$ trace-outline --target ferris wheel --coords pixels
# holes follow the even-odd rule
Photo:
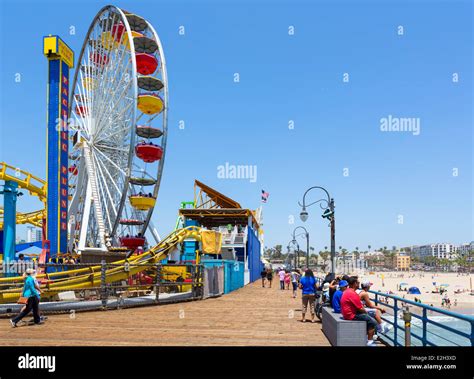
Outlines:
[[[162,175],[166,148],[167,128],[168,90],[165,59],[160,40],[153,26],[142,17],[113,6],[105,6],[93,19],[82,47],[73,81],[69,104],[70,134],[69,159],[69,250],[81,252],[89,248],[104,250],[119,246],[134,249],[146,243],[145,236],[157,199]]]

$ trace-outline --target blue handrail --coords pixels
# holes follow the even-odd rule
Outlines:
[[[437,346],[437,343],[429,340],[429,335],[434,335],[455,345],[459,345],[458,343],[449,338],[449,336],[441,336],[428,330],[428,325],[431,324],[450,333],[469,339],[471,346],[474,346],[474,316],[461,314],[423,304],[394,295],[370,290],[369,292],[376,296],[372,299],[376,305],[380,304],[386,307],[393,309],[394,315],[393,323],[390,319],[382,316],[382,319],[393,326],[393,338],[385,334],[382,338],[389,341],[395,346],[403,346],[398,340],[399,336],[398,329],[404,331],[404,328],[397,324],[397,319],[398,311],[403,309],[399,307],[399,302],[412,305],[421,309],[422,316],[412,312],[412,317],[421,320],[422,324],[421,328],[423,332],[421,336],[412,331],[411,335],[422,342],[423,346]],[[438,322],[429,318],[427,311],[436,312],[451,317],[455,319],[464,321],[469,323],[471,328],[470,333],[463,332],[452,327]],[[379,301],[379,297],[389,298],[393,300],[393,305],[387,304]]]

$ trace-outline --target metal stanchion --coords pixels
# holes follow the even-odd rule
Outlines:
[[[161,265],[158,263],[156,263],[155,266],[156,273],[155,278],[155,302],[158,303],[159,303],[159,297],[160,287],[159,285],[161,281]]]
[[[196,280],[196,270],[194,265],[191,266],[191,270],[192,286],[191,284],[192,290],[192,298],[195,298],[196,296],[196,284],[195,286]]]
[[[102,306],[105,310],[107,306],[107,297],[106,278],[106,270],[107,268],[105,260],[101,260],[101,284],[100,288],[102,305]]]
[[[411,320],[412,316],[407,305],[406,307],[403,311],[403,316],[404,322],[405,328],[404,326],[405,334],[405,346],[409,347],[410,345],[411,347]]]

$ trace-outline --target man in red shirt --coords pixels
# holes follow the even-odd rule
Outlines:
[[[359,295],[355,291],[359,286],[358,277],[353,276],[348,279],[348,287],[343,293],[341,300],[341,312],[345,320],[364,321],[367,323],[368,342],[367,345],[372,347],[374,344],[373,337],[377,323],[375,319],[368,315],[366,311],[361,302]]]

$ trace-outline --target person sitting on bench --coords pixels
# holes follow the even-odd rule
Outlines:
[[[377,324],[376,320],[369,316],[360,299],[359,295],[355,291],[359,286],[358,276],[353,276],[349,278],[348,287],[343,293],[341,299],[341,312],[345,320],[364,321],[367,323],[367,333],[368,337],[367,346],[375,346],[374,339],[373,341],[375,330]]]
[[[341,280],[339,283],[339,287],[336,291],[333,296],[332,303],[332,307],[335,313],[341,313],[341,299],[344,291],[347,289],[348,283],[346,280]]]

